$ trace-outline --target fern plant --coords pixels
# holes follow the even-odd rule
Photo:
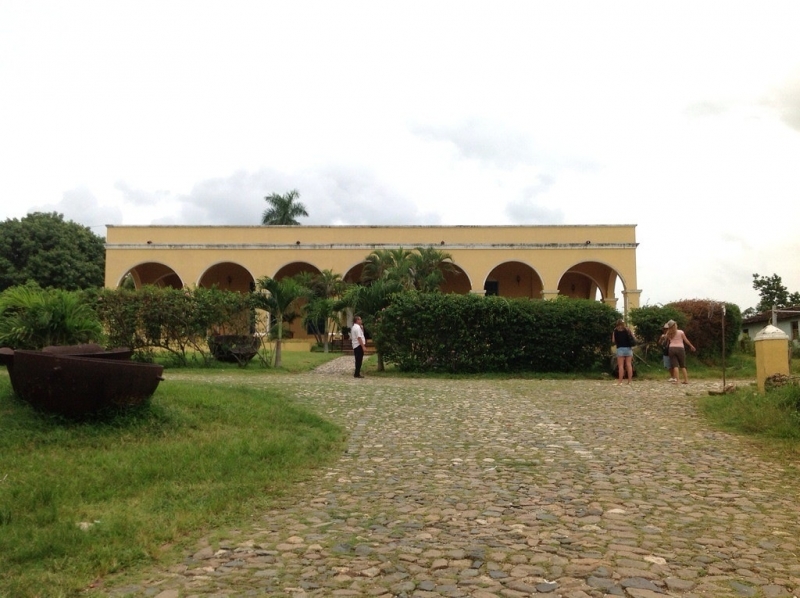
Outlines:
[[[102,327],[96,314],[84,300],[79,292],[66,291],[58,289],[42,289],[35,285],[13,286],[0,294],[0,346],[5,346],[15,349],[28,349],[37,350],[49,345],[65,345],[101,341],[103,334]]]

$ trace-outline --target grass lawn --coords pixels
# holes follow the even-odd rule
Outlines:
[[[272,364],[272,355],[261,353],[243,367],[235,363],[228,363],[213,361],[201,366],[199,361],[195,362],[191,360],[187,366],[176,366],[168,355],[162,355],[163,359],[157,361],[163,364],[165,368],[175,371],[188,371],[201,369],[205,372],[225,371],[229,372],[233,370],[247,373],[271,375],[289,373],[299,373],[312,370],[316,367],[338,357],[342,357],[342,353],[315,351],[311,352],[303,351],[282,351],[282,366],[277,368],[265,365],[265,362]]]
[[[60,597],[76,596],[98,577],[149,563],[158,558],[165,546],[189,541],[207,530],[230,524],[272,505],[293,483],[341,455],[345,431],[294,404],[277,391],[177,380],[160,386],[149,407],[104,421],[75,423],[39,414],[14,397],[4,368],[0,375],[0,596],[27,597],[41,596]],[[286,372],[306,369],[330,357],[315,353],[286,356]],[[245,375],[278,373],[265,368],[232,368]],[[208,370],[193,370],[204,377]]]
[[[763,395],[758,392],[757,388],[750,386],[738,389],[731,394],[704,397],[699,400],[700,410],[711,424],[723,430],[750,438],[751,442],[770,458],[775,459],[790,467],[797,468],[800,464],[800,388],[796,385],[789,385],[770,390]]]

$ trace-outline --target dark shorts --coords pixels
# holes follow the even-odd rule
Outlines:
[[[680,367],[681,368],[685,368],[685,349],[681,347],[670,347],[669,351],[669,355],[672,368]]]

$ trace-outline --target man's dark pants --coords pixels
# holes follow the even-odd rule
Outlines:
[[[355,360],[355,370],[354,377],[359,377],[363,360],[364,354],[364,348],[359,345],[353,349]]]

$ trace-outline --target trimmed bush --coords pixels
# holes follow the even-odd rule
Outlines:
[[[631,309],[629,321],[635,328],[637,337],[641,339],[644,344],[656,344],[663,331],[663,325],[670,320],[675,320],[679,327],[683,327],[686,317],[683,313],[674,307],[668,306],[648,306],[650,305]]]
[[[677,320],[688,337],[696,347],[698,358],[713,358],[722,355],[723,341],[727,355],[734,352],[737,346],[738,337],[741,331],[742,319],[741,312],[738,305],[706,299],[680,300],[667,305],[676,309],[685,315],[685,319],[683,323]],[[725,336],[724,341],[722,334],[722,305],[725,305]]]
[[[585,300],[561,299],[554,301],[539,301],[468,295],[408,292],[394,295],[390,306],[382,311],[376,323],[375,342],[387,362],[395,363],[402,371],[436,371],[459,373],[530,371],[535,372],[561,372],[584,371],[605,364],[610,351],[612,330],[619,313],[603,303]]]
[[[188,352],[193,351],[206,361],[210,356],[206,342],[210,333],[241,334],[250,332],[252,307],[251,295],[211,288],[179,289],[145,286],[138,290],[118,289],[114,290],[104,289],[97,294],[94,307],[108,334],[110,346],[126,346],[132,348],[138,360],[152,361],[155,350],[164,350],[174,356],[177,364],[184,365],[188,362]]]

